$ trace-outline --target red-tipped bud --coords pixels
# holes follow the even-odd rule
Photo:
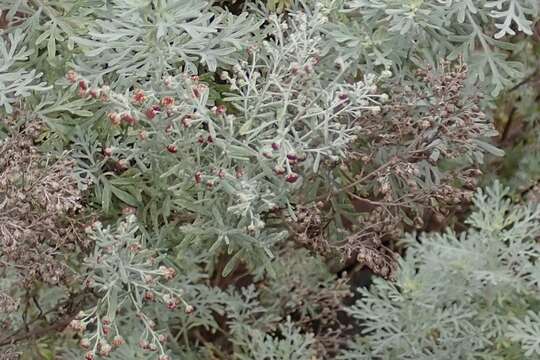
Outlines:
[[[106,147],[104,148],[103,148],[102,152],[105,157],[109,157],[112,156],[113,152],[113,149],[110,147]]]
[[[174,98],[170,96],[164,96],[166,97],[162,98],[161,103],[162,106],[169,108],[173,106],[174,106],[175,102]]]
[[[217,114],[222,115],[226,113],[226,107],[223,105],[219,105],[216,110]]]
[[[145,112],[146,117],[149,119],[153,119],[160,113],[161,109],[159,106],[160,105],[153,105],[152,107],[148,108]]]
[[[203,174],[201,171],[197,171],[195,174],[195,180],[196,184],[200,184],[202,180]]]
[[[107,115],[110,121],[113,125],[120,125],[122,119],[121,115],[116,112],[109,112]]]
[[[126,343],[123,337],[119,335],[117,335],[113,338],[112,343],[112,345],[116,347],[124,345]]]
[[[287,175],[286,180],[287,182],[292,183],[296,182],[297,181],[299,177],[298,174],[294,173],[289,173],[291,174]]]
[[[173,144],[171,144],[167,146],[167,151],[174,154],[175,153],[177,153],[177,146]]]
[[[145,291],[143,297],[144,300],[148,302],[152,302],[155,301],[155,293],[151,291]]]
[[[132,97],[133,102],[137,104],[141,104],[145,102],[147,98],[143,90],[141,89],[139,89],[135,91]]]
[[[287,153],[287,159],[293,161],[297,160],[298,159],[297,155],[293,153],[289,153],[288,155]]]
[[[82,79],[78,82],[79,89],[84,91],[88,90],[88,82],[86,80]]]
[[[127,125],[131,125],[131,126],[135,124],[136,120],[134,117],[134,116],[127,112],[125,112],[121,114],[121,119],[123,123]]]
[[[73,70],[69,70],[66,74],[66,79],[72,84],[76,82],[78,78],[78,74]]]
[[[193,119],[189,116],[184,116],[181,121],[183,126],[186,128],[190,127],[193,121]]]

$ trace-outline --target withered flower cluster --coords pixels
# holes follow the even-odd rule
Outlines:
[[[24,287],[30,287],[36,281],[57,285],[64,281],[68,272],[64,253],[74,251],[78,245],[87,246],[82,241],[82,225],[76,216],[81,208],[81,194],[72,175],[72,162],[62,159],[54,159],[41,153],[34,142],[42,130],[39,122],[28,123],[25,129],[0,143],[0,269],[4,267],[16,272]]]
[[[467,68],[464,64],[451,65],[443,61],[438,68],[419,69],[415,74],[416,80],[409,85],[397,84],[388,90],[390,100],[382,106],[380,112],[370,112],[358,119],[359,133],[357,142],[350,149],[349,158],[336,166],[335,171],[340,171],[345,182],[335,184],[336,190],[330,194],[321,194],[318,205],[302,204],[297,205],[294,220],[289,218],[289,225],[294,231],[296,242],[323,256],[338,252],[346,263],[352,260],[360,263],[382,277],[390,279],[394,277],[397,267],[396,242],[406,230],[428,230],[435,223],[445,224],[452,214],[461,210],[470,202],[473,190],[481,173],[478,167],[483,152],[497,151],[484,142],[485,138],[497,134],[492,125],[480,108],[481,98],[466,86]],[[347,233],[339,242],[328,240],[332,237],[328,225],[335,216],[335,203],[361,216],[340,215]],[[452,166],[453,160],[458,160],[459,166]]]

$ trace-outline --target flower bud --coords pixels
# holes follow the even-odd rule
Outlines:
[[[66,79],[72,84],[76,82],[78,78],[78,74],[73,70],[69,70],[66,74]]]
[[[134,117],[129,112],[125,112],[121,114],[121,119],[124,124],[130,125],[134,125],[136,121]]]
[[[117,335],[113,338],[112,343],[112,345],[116,347],[123,345],[126,343],[123,337],[119,335]]]
[[[141,89],[139,89],[135,91],[132,97],[133,102],[137,104],[142,104],[147,98],[143,90]]]
[[[292,183],[296,182],[297,181],[299,177],[298,174],[295,173],[291,173],[287,175],[286,180],[287,182]]]
[[[174,106],[175,101],[173,97],[169,96],[164,96],[166,97],[162,98],[161,103],[162,106],[169,108],[173,106]]]
[[[108,157],[112,156],[113,152],[113,149],[110,147],[104,147],[102,151],[104,156]]]
[[[202,180],[203,173],[201,171],[197,171],[195,174],[195,180],[196,184],[200,184]]]
[[[102,342],[100,345],[100,348],[99,355],[104,357],[109,356],[112,350],[112,346],[106,342]]]
[[[79,343],[80,347],[84,349],[89,349],[91,345],[90,340],[86,338],[82,338]]]
[[[110,112],[107,114],[108,118],[113,125],[120,125],[122,119],[121,115],[116,112]]]

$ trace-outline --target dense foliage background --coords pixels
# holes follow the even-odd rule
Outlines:
[[[0,0],[0,359],[306,359],[540,359],[540,5],[537,0],[214,0]]]

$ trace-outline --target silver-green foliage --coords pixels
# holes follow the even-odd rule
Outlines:
[[[403,69],[411,62],[420,63],[446,57],[450,59],[462,58],[471,66],[473,77],[487,83],[493,94],[498,94],[515,79],[523,76],[523,66],[518,62],[512,61],[509,55],[518,48],[508,38],[516,33],[513,29],[531,36],[532,32],[531,25],[538,15],[539,7],[537,0],[469,0],[465,1],[443,0],[413,0],[409,1],[393,0],[351,0],[349,1],[328,1],[337,9],[343,4],[342,14],[346,14],[342,21],[329,29],[329,34],[339,46],[337,48],[346,59],[353,59],[366,68],[381,65]]]
[[[117,82],[121,85],[129,86],[138,80],[146,80],[149,75],[159,79],[166,72],[185,66],[195,71],[198,63],[206,65],[210,71],[215,71],[218,65],[233,64],[235,54],[247,45],[252,33],[259,27],[260,23],[256,18],[248,17],[247,13],[237,16],[212,6],[211,2],[198,0],[180,1],[169,0],[159,1],[114,0],[104,2],[95,15],[97,19],[85,36],[75,37],[74,41],[82,47],[85,56],[77,61],[77,70],[101,81]]]
[[[42,74],[34,69],[24,67],[23,64],[33,52],[25,43],[25,34],[20,30],[9,34],[5,39],[0,36],[0,109],[4,108],[6,112],[11,113],[13,108],[12,104],[16,102],[20,99],[28,96],[34,91],[41,91],[47,89],[46,84],[39,80]]]
[[[513,206],[506,197],[509,191],[496,184],[484,192],[479,191],[475,198],[476,209],[467,220],[470,230],[460,235],[453,232],[423,235],[419,241],[412,236],[407,239],[408,249],[405,259],[401,263],[401,271],[396,283],[377,280],[371,288],[361,290],[362,298],[349,310],[363,328],[363,335],[343,357],[347,359],[447,359],[468,358],[511,359],[540,358],[539,330],[540,292],[540,246],[537,241],[540,234],[540,208],[536,206],[523,207]]]

